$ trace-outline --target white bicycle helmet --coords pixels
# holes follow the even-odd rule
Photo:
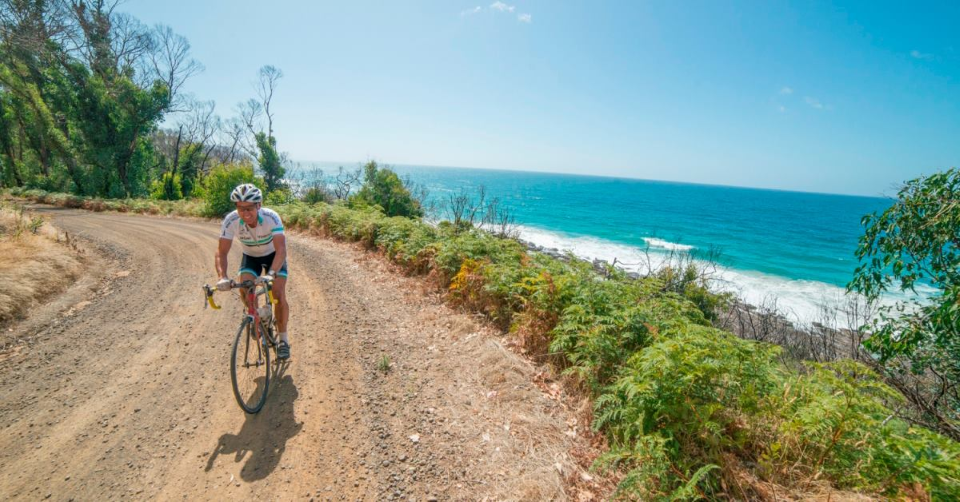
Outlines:
[[[262,202],[263,197],[261,190],[252,184],[241,184],[233,190],[230,196],[231,201],[236,202]]]

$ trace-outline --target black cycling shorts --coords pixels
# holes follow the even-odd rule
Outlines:
[[[276,253],[272,253],[268,255],[260,257],[254,257],[243,254],[239,272],[240,275],[246,273],[258,277],[267,272],[272,264]],[[278,272],[276,270],[278,278],[287,278],[288,276],[286,259]]]

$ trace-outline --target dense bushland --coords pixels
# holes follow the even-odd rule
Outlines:
[[[34,0],[0,2],[0,186],[39,189],[106,198],[145,197],[167,200],[195,197],[204,177],[218,164],[254,163],[268,190],[284,190],[285,155],[277,149],[271,104],[282,72],[269,64],[260,68],[255,89],[257,97],[239,104],[237,116],[224,120],[215,112],[216,105],[183,92],[185,83],[204,68],[190,56],[190,43],[167,26],[147,27],[135,18],[117,11],[119,0]]]

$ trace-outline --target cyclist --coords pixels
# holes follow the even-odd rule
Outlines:
[[[254,279],[267,271],[264,277],[273,280],[273,293],[278,302],[275,314],[277,322],[280,340],[277,352],[279,360],[287,360],[290,356],[290,347],[287,330],[289,311],[285,290],[288,275],[287,270],[285,237],[281,220],[278,214],[270,209],[261,207],[263,193],[253,184],[241,184],[232,191],[230,198],[236,205],[236,210],[228,214],[223,221],[216,258],[216,269],[220,279],[217,284],[217,290],[228,291],[231,287],[231,282],[228,276],[228,254],[235,236],[239,239],[242,247],[242,259],[239,272],[241,281]],[[246,295],[242,288],[240,293],[241,299],[246,306]]]

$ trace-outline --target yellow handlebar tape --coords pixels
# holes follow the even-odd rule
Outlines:
[[[216,304],[213,299],[212,295],[208,296],[207,295],[207,299],[209,304],[212,308],[218,310],[222,308]]]

